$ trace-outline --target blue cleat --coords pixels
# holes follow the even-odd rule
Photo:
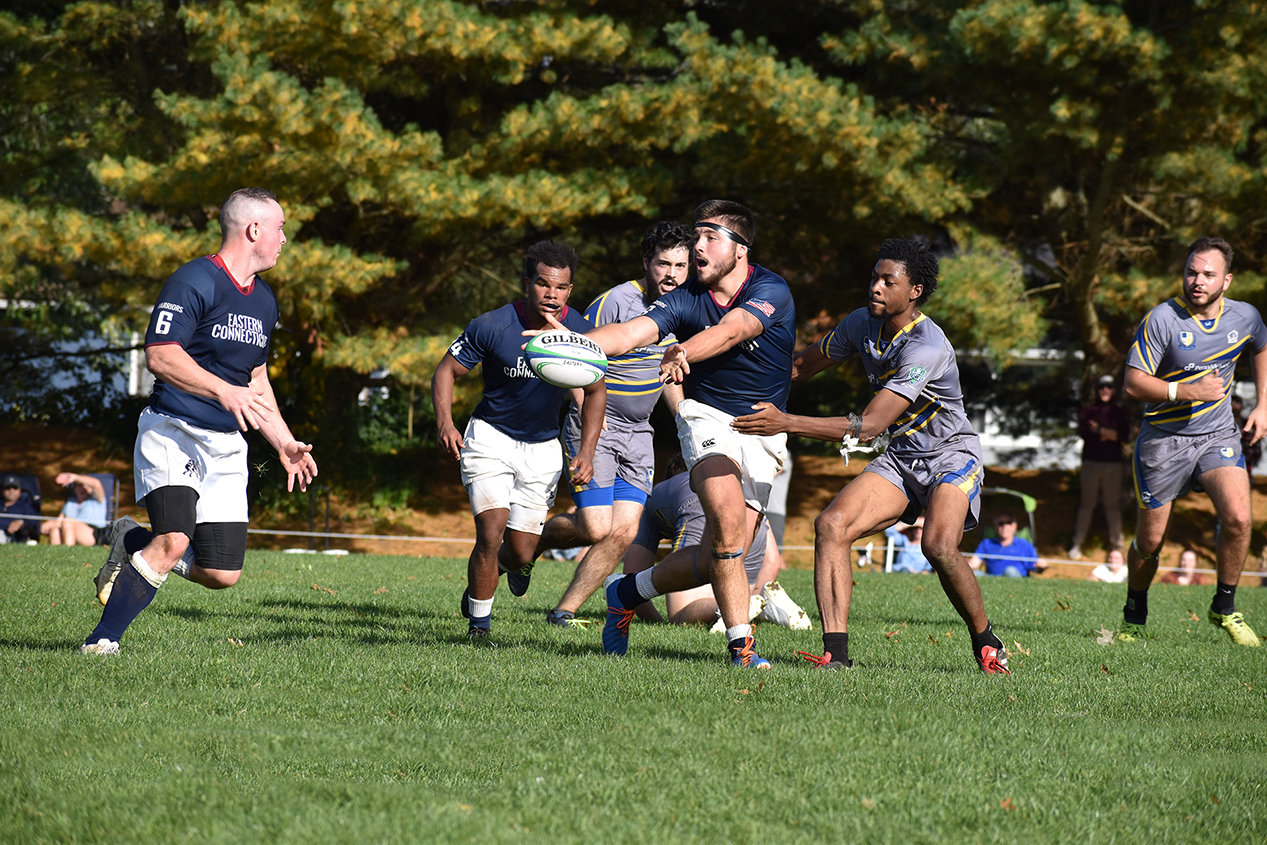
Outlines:
[[[630,623],[635,615],[635,610],[624,607],[617,594],[617,587],[623,576],[616,573],[607,578],[604,584],[607,603],[607,615],[602,634],[603,649],[608,654],[623,655],[627,652]]]
[[[733,665],[737,667],[769,670],[772,664],[766,659],[759,656],[756,651],[753,637],[749,635],[743,639],[731,641],[729,649]]]

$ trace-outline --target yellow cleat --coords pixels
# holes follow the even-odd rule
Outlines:
[[[1114,638],[1119,641],[1124,642],[1128,642],[1145,641],[1152,638],[1147,633],[1144,625],[1133,623],[1124,623],[1121,628],[1115,633]]]
[[[1261,643],[1259,638],[1245,621],[1242,614],[1238,612],[1227,614],[1220,614],[1211,609],[1208,618],[1211,623],[1224,629],[1236,644],[1249,647],[1261,647]]]

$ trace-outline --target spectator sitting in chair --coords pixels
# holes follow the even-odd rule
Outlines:
[[[104,488],[99,479],[89,475],[63,472],[57,475],[55,481],[58,486],[73,485],[72,496],[63,507],[58,519],[46,521],[41,526],[41,533],[48,536],[51,544],[93,546],[105,539],[108,525]]]
[[[1044,571],[1047,567],[1038,563],[1036,550],[1029,541],[1016,536],[1017,520],[1009,513],[1000,513],[994,520],[997,538],[988,537],[981,540],[969,561],[969,565],[979,574],[1013,577],[1028,577],[1031,573]]]
[[[0,515],[21,515],[40,516],[32,501],[29,494],[22,489],[19,479],[12,475],[6,475],[0,483]],[[37,522],[15,519],[7,521],[0,520],[0,543],[22,543],[37,537]]]

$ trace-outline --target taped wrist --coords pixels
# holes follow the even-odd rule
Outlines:
[[[863,426],[861,417],[854,413],[850,413],[847,418],[849,426],[844,436],[858,440]]]

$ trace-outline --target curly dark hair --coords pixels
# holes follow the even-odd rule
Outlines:
[[[683,225],[675,221],[660,221],[647,230],[642,241],[642,252],[643,258],[649,261],[659,253],[679,248],[686,248],[689,254],[695,242],[695,237],[692,231]]]
[[[930,252],[928,245],[912,239],[895,238],[884,240],[878,254],[878,260],[892,260],[903,264],[912,285],[920,285],[924,288],[916,301],[916,305],[923,305],[937,289],[939,266],[938,258]]]
[[[579,257],[573,248],[564,243],[551,240],[544,240],[534,244],[525,251],[523,260],[522,281],[526,283],[536,276],[538,264],[558,269],[569,268],[571,281],[575,281],[575,275],[579,262]]]

